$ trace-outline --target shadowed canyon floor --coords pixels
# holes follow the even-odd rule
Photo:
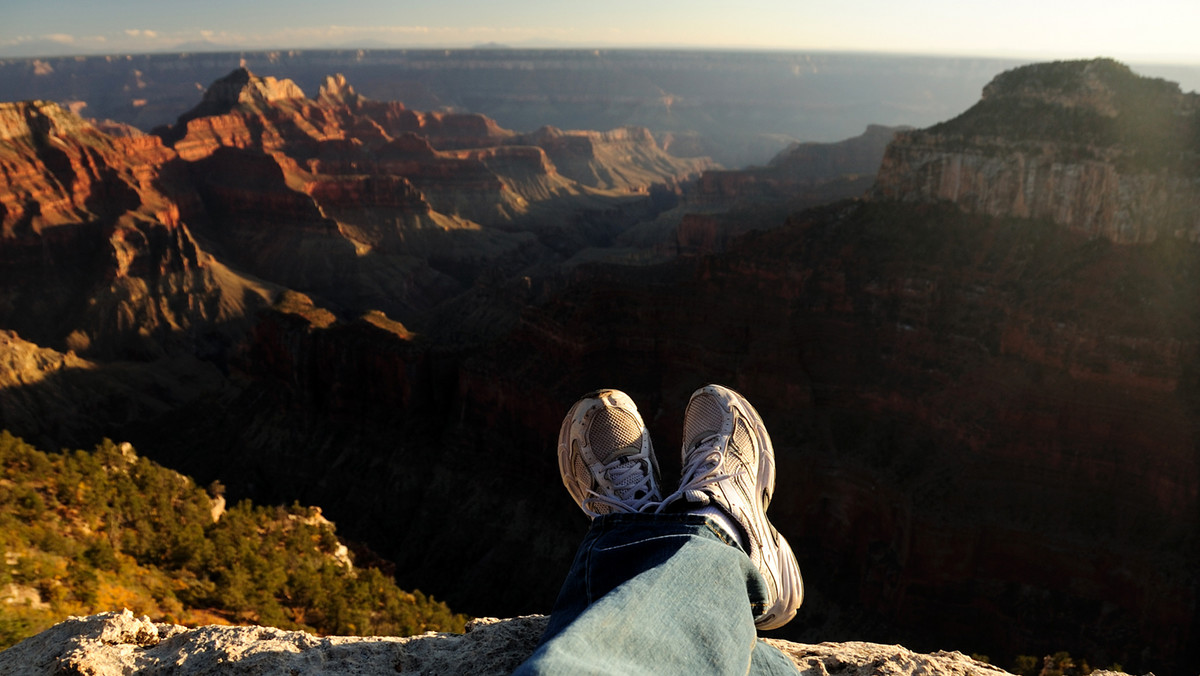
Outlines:
[[[925,130],[872,129],[852,142],[789,149],[763,168],[718,172],[704,159],[674,155],[648,130],[514,132],[479,114],[422,112],[361,97],[344,78],[328,77],[313,99],[286,81],[238,70],[214,84],[196,108],[158,135],[109,134],[52,104],[3,104],[0,307],[5,353],[0,423],[46,448],[93,444],[102,434],[126,440],[168,466],[265,502],[319,504],[345,534],[395,562],[397,579],[477,616],[545,612],[585,525],[559,486],[552,445],[561,416],[580,393],[606,385],[634,395],[671,474],[683,405],[696,386],[718,381],[743,391],[763,415],[776,443],[780,478],[771,517],[794,545],[813,594],[781,637],[805,641],[869,639],[927,652],[950,647],[1000,658],[1067,650],[1100,663],[1177,672],[1200,664],[1200,585],[1194,569],[1200,537],[1200,304],[1198,96],[1099,60],[1030,66],[1003,73],[962,116]],[[1153,134],[1129,120],[1172,120]]]

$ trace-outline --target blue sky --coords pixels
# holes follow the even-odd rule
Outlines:
[[[349,47],[464,47],[494,42],[520,47],[662,47],[863,51],[1047,58],[1088,58],[1102,55],[1135,62],[1200,63],[1200,0],[1124,0],[1120,2],[1087,2],[1076,0],[889,0],[743,0],[739,2],[703,0],[608,0],[579,3],[566,0],[430,0],[372,0],[342,2],[295,0],[0,0],[0,53],[36,55],[118,53],[171,50],[177,46],[205,42],[234,49]]]

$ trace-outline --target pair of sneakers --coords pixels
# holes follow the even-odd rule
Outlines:
[[[719,385],[707,385],[692,394],[685,412],[682,451],[682,474],[678,490],[664,498],[659,484],[659,470],[648,431],[631,397],[617,390],[600,390],[586,395],[571,408],[562,424],[557,448],[562,481],[577,504],[591,517],[618,512],[661,512],[666,506],[682,500],[691,512],[715,506],[736,528],[747,553],[767,583],[768,597],[765,611],[754,620],[759,629],[778,629],[793,618],[803,599],[803,585],[798,565],[790,546],[767,519],[765,513],[774,491],[775,465],[772,444],[758,412],[737,392]]]

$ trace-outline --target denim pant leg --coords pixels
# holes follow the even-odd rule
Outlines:
[[[514,674],[797,674],[795,667],[781,652],[757,640],[752,604],[764,599],[764,581],[747,556],[704,516],[685,514],[617,514],[597,517],[579,549],[557,601],[540,646]]]

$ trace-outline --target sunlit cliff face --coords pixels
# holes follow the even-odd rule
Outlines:
[[[907,134],[888,151],[875,192],[880,198],[930,202],[948,201],[971,213],[1047,219],[1074,231],[1123,243],[1147,243],[1163,237],[1200,240],[1200,203],[1195,180],[1200,170],[1200,94],[1182,94],[1174,83],[1138,77],[1122,64],[1100,60],[1025,67],[1003,74],[985,88],[983,100],[957,118],[924,131]]]

